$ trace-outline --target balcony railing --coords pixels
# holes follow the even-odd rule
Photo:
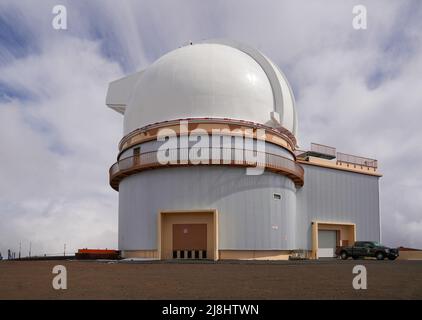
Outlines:
[[[147,152],[122,159],[112,165],[109,171],[110,179],[110,185],[116,190],[118,190],[120,181],[125,177],[145,170],[156,168],[201,165],[220,165],[244,167],[262,167],[270,171],[278,173],[287,176],[292,179],[296,186],[303,186],[304,180],[304,171],[302,167],[294,161],[282,156],[270,153],[252,150],[248,150],[229,148],[208,148],[208,153],[199,159],[192,160],[190,154],[198,154],[203,148],[194,148],[189,148],[164,150]],[[164,163],[158,159],[167,159],[171,161]]]
[[[157,133],[160,128],[172,128],[178,134],[181,121],[186,121],[191,130],[201,126],[208,131],[214,129],[221,129],[223,130],[230,129],[230,131],[240,129],[243,133],[245,129],[265,129],[267,138],[274,143],[280,139],[270,139],[273,137],[280,138],[287,143],[289,149],[294,150],[297,143],[295,136],[288,130],[282,127],[274,128],[262,124],[249,121],[240,120],[225,118],[206,118],[188,118],[172,120],[154,123],[135,130],[123,137],[119,143],[119,149],[121,152],[127,149],[143,140],[153,140],[157,138]]]

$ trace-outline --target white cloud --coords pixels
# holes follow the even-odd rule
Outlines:
[[[0,104],[0,142],[3,150],[1,171],[0,196],[2,222],[0,236],[0,250],[4,253],[8,247],[16,249],[20,240],[27,245],[29,241],[33,241],[33,253],[50,252],[61,252],[63,243],[67,243],[70,250],[95,243],[103,247],[115,247],[117,238],[117,193],[108,186],[108,168],[115,161],[116,147],[121,135],[121,116],[106,109],[103,99],[109,82],[123,75],[118,66],[100,56],[98,45],[92,42],[64,36],[60,41],[47,46],[41,54],[17,60],[1,68],[0,82],[6,82],[13,87],[22,87],[35,96],[35,100],[23,101],[16,99]]]

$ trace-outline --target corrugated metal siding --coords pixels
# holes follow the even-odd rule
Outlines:
[[[119,199],[119,249],[125,250],[148,249],[156,249],[157,237],[157,215],[159,211],[168,210],[216,209],[219,213],[219,249],[255,250],[264,249],[278,249],[282,250],[295,248],[296,192],[295,186],[291,180],[283,176],[268,172],[259,176],[249,176],[245,174],[245,169],[224,167],[201,167],[159,169],[145,172],[125,178],[120,184]],[[282,197],[281,201],[273,198],[274,193],[279,193]]]
[[[311,249],[311,222],[315,220],[323,221],[346,222],[356,223],[357,240],[368,240],[379,241],[380,236],[379,205],[379,177],[361,174],[326,168],[309,165],[303,165],[305,172],[305,185],[297,193],[297,234],[302,236],[297,237],[297,244],[298,248]]]
[[[243,168],[223,167],[193,167],[160,169],[147,171],[126,178],[120,183],[119,202],[119,248],[123,250],[156,249],[157,237],[157,215],[159,211],[170,210],[217,209],[219,213],[219,249],[255,250],[274,249],[286,250],[291,249],[311,249],[311,224],[313,220],[357,223],[357,240],[372,240],[379,241],[380,235],[378,177],[308,165],[303,165],[305,172],[305,185],[296,192],[295,186],[291,180],[283,176],[267,172],[261,176],[247,176]],[[282,200],[274,200],[273,193],[281,194]]]

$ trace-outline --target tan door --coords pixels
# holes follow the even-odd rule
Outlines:
[[[173,250],[207,250],[207,224],[173,224]]]

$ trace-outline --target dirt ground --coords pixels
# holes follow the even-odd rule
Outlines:
[[[328,261],[232,262],[186,263],[162,262],[112,263],[93,261],[0,261],[0,299],[422,299],[422,261],[381,261],[369,260],[349,261],[332,260]],[[59,264],[66,266],[68,290],[54,290],[52,286],[53,277],[52,268]],[[352,270],[357,263],[367,267],[367,290],[355,290],[352,286],[353,275]]]

